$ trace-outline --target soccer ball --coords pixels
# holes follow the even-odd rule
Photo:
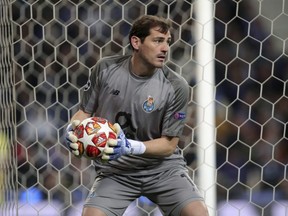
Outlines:
[[[113,128],[111,123],[106,119],[99,117],[91,117],[84,120],[76,127],[74,131],[74,135],[78,138],[77,145],[78,143],[79,157],[84,156],[88,158],[94,158],[101,157],[104,149],[109,138],[116,139],[117,139],[117,137],[116,133]]]

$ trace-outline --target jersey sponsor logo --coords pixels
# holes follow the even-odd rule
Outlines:
[[[88,91],[90,89],[91,85],[91,81],[89,79],[84,87],[84,91]]]
[[[144,101],[143,106],[142,106],[144,111],[148,113],[152,112],[154,110],[155,106],[154,98],[153,97],[149,95],[147,99],[147,100]]]
[[[178,120],[182,120],[186,118],[186,113],[182,112],[177,112],[174,114],[174,118]]]

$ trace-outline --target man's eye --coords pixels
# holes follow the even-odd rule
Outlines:
[[[166,40],[160,39],[156,39],[153,41],[157,44],[167,43],[170,47],[171,41],[170,40],[164,41]]]

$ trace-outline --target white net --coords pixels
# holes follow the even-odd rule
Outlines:
[[[204,39],[208,28],[213,20],[215,27],[214,39],[215,79],[214,96],[216,120],[214,143],[216,147],[216,178],[217,206],[208,206],[212,215],[278,216],[288,215],[287,157],[288,153],[287,137],[288,103],[287,93],[288,63],[287,37],[288,3],[284,0],[228,0],[210,1],[213,5],[214,19],[199,25],[195,16],[195,5],[201,1],[171,0],[102,0],[96,1],[66,0],[8,1],[0,0],[1,12],[6,11],[9,3],[11,11],[11,23],[7,19],[1,19],[1,117],[1,131],[9,131],[13,124],[12,97],[4,92],[14,83],[15,93],[17,153],[13,148],[13,133],[9,132],[9,151],[17,155],[17,173],[10,169],[4,176],[0,176],[1,195],[0,202],[12,203],[17,201],[18,206],[14,208],[5,206],[1,209],[7,215],[12,211],[21,215],[60,215],[75,216],[80,215],[82,204],[94,179],[94,170],[90,161],[71,156],[65,145],[64,133],[68,120],[77,110],[80,99],[80,91],[86,83],[90,71],[100,57],[111,55],[129,53],[127,36],[132,22],[142,14],[154,14],[169,18],[173,24],[173,41],[168,62],[168,66],[184,77],[190,84],[191,96],[188,119],[180,144],[190,169],[190,173],[197,184],[203,180],[198,178],[197,150],[198,146],[196,113],[197,101],[193,99],[199,83],[195,69],[197,65],[205,67],[201,62],[197,62],[194,57],[200,40],[194,34],[196,25],[201,28],[197,35]],[[153,216],[160,215],[159,208],[142,196],[130,206],[124,215],[143,216]],[[13,82],[11,60],[4,56],[11,43],[7,43],[4,34],[9,36],[13,46],[13,60],[15,80]],[[3,195],[7,190],[13,193],[18,189],[18,197]],[[12,24],[13,30],[13,38],[10,31],[3,33],[4,28]],[[205,188],[200,188],[206,199],[208,195]],[[13,167],[13,162],[11,158],[6,164]],[[17,175],[16,186],[11,185]],[[9,88],[9,95],[14,92]]]

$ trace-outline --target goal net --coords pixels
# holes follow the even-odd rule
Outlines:
[[[56,215],[75,216],[80,215],[83,203],[93,182],[95,174],[91,161],[74,157],[69,152],[65,145],[65,130],[70,117],[77,111],[80,100],[80,93],[84,86],[93,67],[100,58],[111,55],[129,53],[128,36],[131,25],[135,19],[144,14],[158,15],[170,19],[173,25],[172,35],[173,39],[167,64],[172,69],[184,77],[189,82],[191,99],[189,103],[188,118],[179,145],[188,164],[189,172],[206,200],[211,215],[226,216],[271,216],[288,215],[288,184],[287,180],[288,144],[287,140],[288,100],[287,86],[288,72],[288,48],[287,44],[288,32],[288,3],[284,0],[154,0],[45,0],[0,0],[0,89],[1,95],[0,110],[1,114],[0,149],[0,215]],[[161,212],[157,206],[145,197],[140,197],[128,207],[125,216],[160,216]],[[205,131],[209,141],[202,144],[202,137]],[[212,8],[198,7],[202,2],[206,2]],[[208,97],[212,97],[211,102],[201,102]],[[198,19],[204,14],[208,14],[206,18]],[[207,120],[212,117],[213,121]]]

